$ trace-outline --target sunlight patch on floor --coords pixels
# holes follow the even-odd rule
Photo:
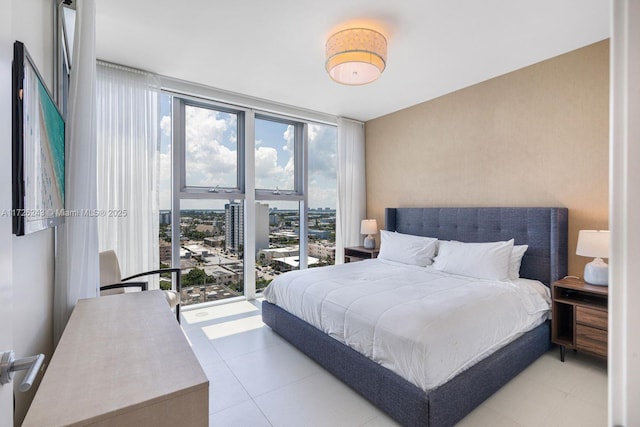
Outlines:
[[[223,323],[206,326],[201,329],[204,332],[208,339],[213,340],[262,328],[264,325],[262,322],[261,315],[257,315],[229,321]]]

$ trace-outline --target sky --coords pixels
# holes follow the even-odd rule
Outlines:
[[[186,141],[185,145],[186,181],[188,185],[212,188],[236,187],[238,138],[237,124],[239,119],[235,114],[192,106],[185,106]],[[257,118],[255,132],[255,153],[256,189],[294,190],[294,166],[295,152],[294,141],[295,127],[290,124]],[[333,126],[310,123],[308,129],[309,208],[336,208],[336,171],[337,161],[336,152],[337,128]],[[159,184],[160,188],[160,209],[171,209],[171,97],[163,94],[161,98],[161,117],[160,121],[161,135]],[[225,201],[184,201],[180,204],[182,209],[201,208],[222,209]],[[270,201],[270,207],[291,208],[291,202],[281,203]]]

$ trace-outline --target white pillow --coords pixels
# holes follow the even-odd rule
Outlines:
[[[522,259],[524,255],[528,248],[528,245],[515,245],[513,248],[510,259],[509,268],[509,279],[518,279],[520,276],[520,270]]]
[[[432,264],[436,249],[437,239],[433,238],[404,234],[385,230],[381,230],[381,244],[378,258],[413,265],[421,266],[423,267]]]
[[[433,268],[444,272],[483,279],[504,280],[509,278],[509,268],[514,239],[504,242],[478,243],[466,243],[455,241],[440,241],[439,244],[438,256],[434,259]]]

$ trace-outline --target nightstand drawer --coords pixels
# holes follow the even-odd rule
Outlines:
[[[581,325],[576,325],[576,346],[578,350],[584,350],[603,357],[607,357],[607,331],[605,331],[587,326]]]
[[[580,306],[576,306],[576,322],[580,324],[587,325],[602,329],[607,331],[608,325],[608,312]]]

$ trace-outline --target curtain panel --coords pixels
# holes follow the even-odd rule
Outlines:
[[[158,235],[159,231],[158,166],[159,91],[157,78],[151,74],[99,61],[97,69],[97,179],[98,183],[97,202],[101,215],[98,220],[99,245],[100,251],[111,249],[117,253],[123,277],[159,268]],[[149,276],[149,289],[158,288],[158,278]]]
[[[95,33],[95,21],[96,9],[94,0],[85,0],[77,3],[73,55],[70,79],[69,107],[66,128],[66,147],[65,210],[89,212],[96,210],[96,112],[95,86],[96,78]],[[67,216],[64,223],[56,228],[55,283],[53,319],[54,343],[56,346],[78,299],[95,297],[98,293],[99,272],[97,222],[96,217],[91,215]]]
[[[364,123],[344,118],[338,118],[338,132],[337,151],[338,155],[337,188],[336,233],[336,250],[335,254],[336,264],[344,263],[344,248],[361,245],[360,224],[361,220],[365,218],[366,212],[366,187],[365,164],[365,144]]]

